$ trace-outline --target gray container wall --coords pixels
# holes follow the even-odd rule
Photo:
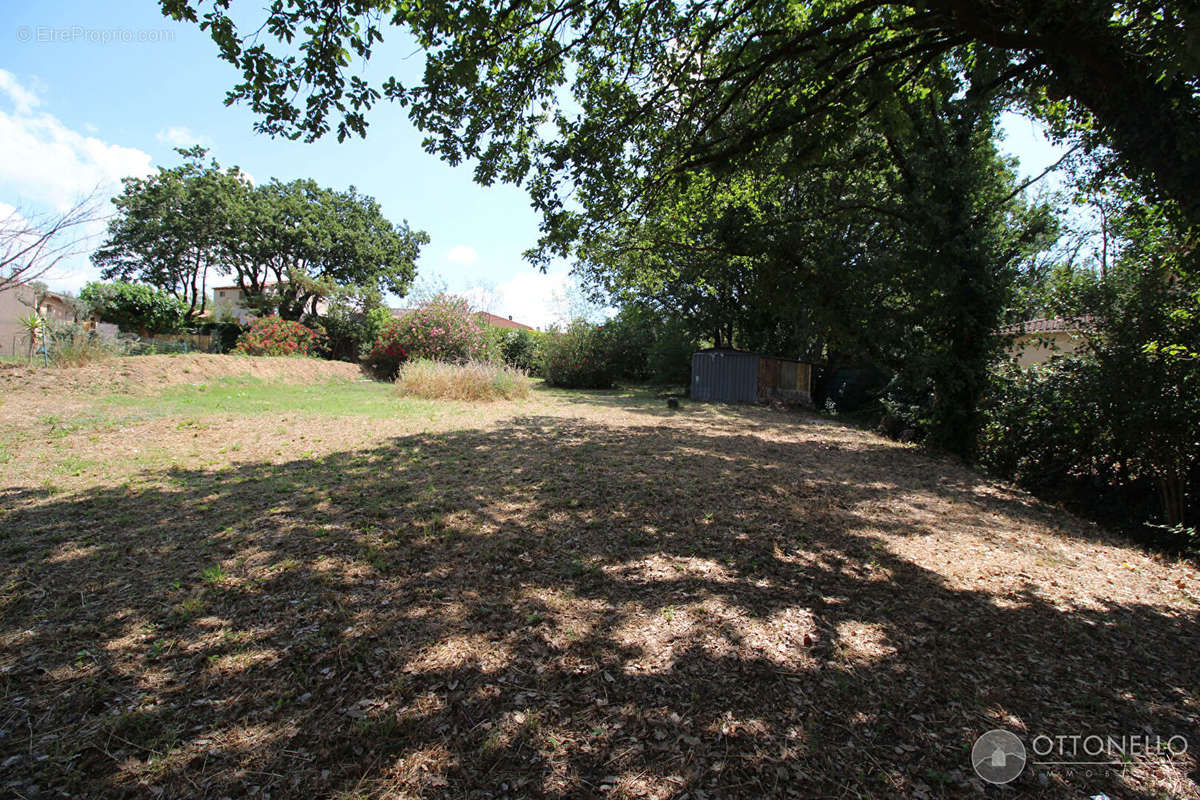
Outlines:
[[[692,400],[703,402],[757,403],[757,391],[759,356],[754,354],[725,351],[693,353],[691,395]]]

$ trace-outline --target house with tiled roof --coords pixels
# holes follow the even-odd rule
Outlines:
[[[242,324],[247,324],[260,315],[246,300],[246,296],[239,285],[228,285],[212,288],[212,303],[206,314],[216,319],[231,318]],[[317,298],[310,310],[323,315],[328,309],[328,301],[323,298]],[[286,282],[282,284],[270,281],[261,284],[264,296],[272,294],[279,286],[287,286]]]
[[[511,316],[505,317],[500,316],[486,312],[477,312],[476,316],[485,324],[495,327],[513,329],[535,330],[535,328],[513,320]],[[415,309],[407,308],[389,308],[388,310],[393,318],[398,318]]]
[[[533,327],[514,321],[510,314],[507,318],[486,312],[478,312],[478,315],[481,319],[486,324],[496,327],[514,329],[534,330]]]
[[[1002,336],[1009,337],[1008,352],[1011,359],[1024,368],[1043,363],[1058,355],[1068,355],[1077,351],[1085,344],[1087,336],[1098,328],[1098,319],[1090,315],[1075,317],[1038,318],[1005,326],[998,331]]]
[[[13,355],[25,353],[29,345],[26,331],[20,322],[21,318],[34,313],[51,322],[69,322],[75,320],[75,309],[68,298],[60,294],[39,289],[32,284],[16,283],[5,286],[0,292],[0,355]]]

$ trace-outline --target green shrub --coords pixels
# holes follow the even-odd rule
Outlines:
[[[80,298],[101,321],[117,324],[122,331],[134,332],[144,336],[179,330],[186,322],[188,305],[168,292],[148,285],[119,281],[107,283],[89,282],[81,291]]]
[[[541,332],[524,329],[514,329],[495,327],[489,327],[488,335],[492,342],[492,352],[496,353],[508,366],[529,372],[536,372],[539,368],[540,351],[541,343],[545,336]]]
[[[206,335],[211,337],[210,353],[228,353],[233,351],[237,344],[238,340],[248,327],[237,322],[227,322],[209,321],[196,326],[192,331],[198,335]]]
[[[833,376],[826,401],[839,412],[855,412],[858,419],[865,422],[879,416],[881,425],[886,418],[887,425],[902,432],[907,429],[915,432],[916,441],[927,441],[927,437],[937,424],[933,411],[934,386],[928,376],[901,372],[886,378],[880,370],[870,367],[836,369]]]
[[[319,356],[325,346],[325,337],[319,332],[298,322],[285,320],[277,316],[266,316],[255,319],[249,328],[239,337],[237,346],[233,350],[234,354],[261,356]]]
[[[324,332],[326,339],[324,356],[332,360],[358,362],[367,358],[384,328],[394,320],[388,309],[381,306],[375,306],[364,312],[355,307],[354,303],[334,300],[323,315],[305,319],[311,326]]]
[[[379,378],[390,380],[395,379],[402,364],[406,361],[408,354],[402,343],[403,337],[401,328],[396,323],[388,323],[378,335],[373,346],[366,356],[365,362],[369,369]]]
[[[610,344],[608,358],[613,370],[614,378],[640,382],[651,377],[649,355],[661,324],[655,312],[642,306],[627,306],[604,325]]]
[[[1038,493],[1060,494],[1064,487],[1070,491],[1086,483],[1097,496],[1103,488],[1151,486],[1159,500],[1158,513],[1166,531],[1184,528],[1200,468],[1200,289],[1187,273],[1172,273],[1156,257],[1130,261],[1127,253],[1104,285],[1099,327],[1089,333],[1075,355],[1058,357],[1025,372],[1010,368],[993,375],[978,446],[980,460],[991,470],[1010,477]],[[1084,501],[1090,512],[1098,505],[1091,499]]]
[[[390,378],[396,375],[402,362],[409,358],[456,363],[491,359],[492,355],[488,337],[483,326],[464,299],[443,294],[434,297],[395,320],[388,322],[378,336],[367,359],[368,365],[381,377]]]
[[[653,383],[690,386],[692,354],[698,349],[698,343],[682,321],[671,318],[660,327],[647,355],[648,376]]]
[[[550,385],[567,388],[611,388],[615,377],[615,368],[612,361],[613,345],[611,335],[604,325],[595,325],[582,320],[577,320],[569,325],[564,333],[550,333],[544,344],[542,362],[543,376]]]
[[[989,390],[981,407],[982,423],[978,438],[978,460],[991,472],[1012,479],[1027,489],[1049,493],[1075,478],[1085,478],[1102,466],[1098,457],[1098,431],[1094,430],[1095,416],[1087,410],[1085,373],[1090,367],[1084,360],[1073,358],[1057,358],[1035,369],[1025,370],[1006,363],[991,373]]]
[[[396,382],[398,390],[403,394],[427,398],[476,401],[485,401],[501,399],[523,399],[529,397],[531,390],[527,373],[506,365],[493,362],[473,361],[462,364],[456,364],[421,359],[406,362],[400,369]]]
[[[698,345],[686,322],[660,309],[636,303],[625,307],[605,325],[611,344],[609,360],[613,367],[615,379],[662,384],[685,385],[690,383],[691,357]]]

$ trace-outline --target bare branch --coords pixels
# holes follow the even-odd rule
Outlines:
[[[28,214],[19,208],[13,208],[0,219],[0,291],[38,279],[65,260],[90,251],[95,233],[88,230],[92,224],[103,221],[106,217],[102,195],[98,186],[63,212]]]

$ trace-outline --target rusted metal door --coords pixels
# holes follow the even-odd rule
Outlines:
[[[771,390],[779,387],[781,365],[779,359],[760,356],[758,374],[758,400],[763,403],[771,398]]]

